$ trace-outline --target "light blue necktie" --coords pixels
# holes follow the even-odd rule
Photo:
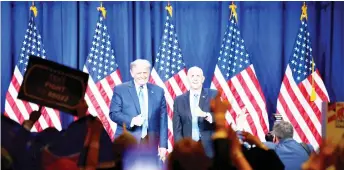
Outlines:
[[[139,99],[141,111],[141,114],[144,120],[142,127],[142,136],[140,137],[144,138],[147,135],[148,123],[146,110],[145,106],[144,95],[143,90],[143,86],[140,86],[139,91]]]
[[[196,141],[199,141],[200,136],[198,124],[198,116],[196,114],[196,109],[198,106],[198,94],[196,94],[192,97],[194,98],[193,106],[192,111],[193,109],[192,118],[192,139]]]

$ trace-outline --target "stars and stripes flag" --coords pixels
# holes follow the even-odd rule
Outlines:
[[[39,106],[33,103],[17,99],[18,93],[23,80],[23,77],[26,71],[26,68],[28,64],[29,56],[34,55],[46,59],[46,52],[44,48],[43,41],[35,22],[35,18],[37,13],[37,9],[35,6],[31,6],[33,13],[30,14],[29,22],[26,31],[20,52],[19,59],[14,69],[14,72],[6,95],[5,104],[5,115],[12,119],[21,124],[24,120],[28,120],[31,112],[39,109]],[[59,130],[61,130],[60,112],[54,109],[46,107],[42,107],[42,115],[32,128],[32,131],[37,132],[41,131],[48,127],[54,127]]]
[[[255,73],[254,67],[250,60],[250,55],[247,51],[238,26],[235,9],[232,9],[232,14],[229,20],[222,42],[217,64],[216,63],[214,74],[211,85],[211,89],[216,89],[223,92],[222,98],[229,101],[231,105],[226,114],[227,123],[232,123],[232,126],[250,132],[254,135],[259,137],[263,141],[265,141],[265,135],[268,131],[269,125],[265,99],[258,80]],[[237,116],[242,114],[242,111],[246,109],[246,120],[239,124],[237,121]]]
[[[302,141],[311,144],[315,149],[318,148],[321,141],[321,108],[322,102],[326,102],[330,100],[326,89],[319,72],[316,68],[314,63],[314,68],[312,67],[313,63],[312,50],[310,35],[308,28],[307,20],[303,18],[300,24],[291,56],[288,63],[280,90],[277,102],[277,112],[283,116],[283,120],[290,121],[294,128],[294,139],[300,142]],[[312,92],[312,87],[314,87],[315,100],[311,100]]]
[[[172,15],[172,6],[166,6],[167,14],[160,46],[155,61],[154,68],[152,69],[150,81],[151,82],[163,88],[165,92],[165,97],[167,106],[168,120],[168,151],[171,152],[172,151],[174,142],[173,137],[173,128],[172,124],[173,110],[173,105],[175,97],[184,93],[189,90],[189,86],[186,74],[186,70],[178,39],[174,21]]]
[[[105,15],[105,7],[100,7],[99,17],[97,21],[95,32],[93,36],[92,46],[89,53],[84,66],[83,71],[89,73],[88,87],[85,95],[85,99],[89,107],[87,113],[99,117],[104,127],[113,141],[114,135],[116,130],[117,124],[110,119],[109,114],[109,107],[113,94],[113,90],[115,86],[122,83],[120,72],[117,64],[115,55],[111,45],[111,41],[106,22]]]

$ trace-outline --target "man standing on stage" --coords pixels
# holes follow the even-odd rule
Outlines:
[[[198,67],[193,67],[188,70],[187,76],[190,84],[190,91],[187,92],[177,97],[174,102],[173,128],[174,138],[174,142],[177,142],[183,138],[189,137],[196,141],[200,141],[204,148],[208,157],[213,157],[212,144],[211,137],[214,130],[214,126],[213,113],[211,112],[210,103],[211,99],[215,97],[218,91],[210,89],[203,88],[203,83],[205,79],[202,69]]]
[[[164,159],[167,151],[167,133],[168,129],[167,124],[167,116],[166,103],[163,89],[156,85],[147,83],[150,77],[151,65],[149,61],[142,59],[137,59],[130,64],[130,73],[134,80],[115,86],[114,92],[110,106],[110,113],[109,113],[111,120],[117,124],[117,129],[114,136],[116,137],[123,133],[123,129],[122,125],[125,124],[128,132],[132,134],[137,140],[139,142],[147,141],[151,145],[159,146],[158,153],[161,159]]]

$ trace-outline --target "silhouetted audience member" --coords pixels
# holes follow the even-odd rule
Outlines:
[[[122,134],[116,138],[115,139],[113,143],[113,147],[112,149],[114,154],[115,168],[113,169],[118,170],[122,170],[123,168],[123,158],[124,154],[127,150],[132,148],[136,146],[134,145],[138,145],[138,142],[135,137],[128,132],[124,126],[123,128],[124,130]]]
[[[195,141],[190,138],[184,138],[179,141],[179,142],[175,143],[174,148],[170,155],[169,154],[168,163],[168,170],[206,170],[210,168],[211,164],[210,160],[207,156],[201,143]]]

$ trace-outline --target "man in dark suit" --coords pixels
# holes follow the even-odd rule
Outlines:
[[[148,83],[150,73],[151,65],[149,61],[141,59],[137,59],[130,64],[130,73],[134,80],[115,86],[114,92],[110,106],[110,113],[109,113],[111,120],[117,123],[117,129],[115,134],[115,138],[123,133],[123,124],[125,124],[128,131],[130,133],[136,138],[138,142],[147,141],[151,145],[159,146],[158,151],[161,159],[163,159],[167,151],[167,116],[166,103],[164,95],[164,90],[158,86]]]
[[[190,87],[189,91],[175,98],[174,103],[173,128],[174,137],[174,141],[177,142],[183,138],[192,138],[193,140],[201,142],[205,150],[208,157],[212,157],[213,155],[211,139],[212,134],[214,130],[213,115],[210,108],[210,103],[211,99],[215,97],[218,91],[210,89],[203,88],[203,83],[205,79],[203,75],[203,71],[198,67],[193,67],[188,70],[187,76],[189,81]]]

